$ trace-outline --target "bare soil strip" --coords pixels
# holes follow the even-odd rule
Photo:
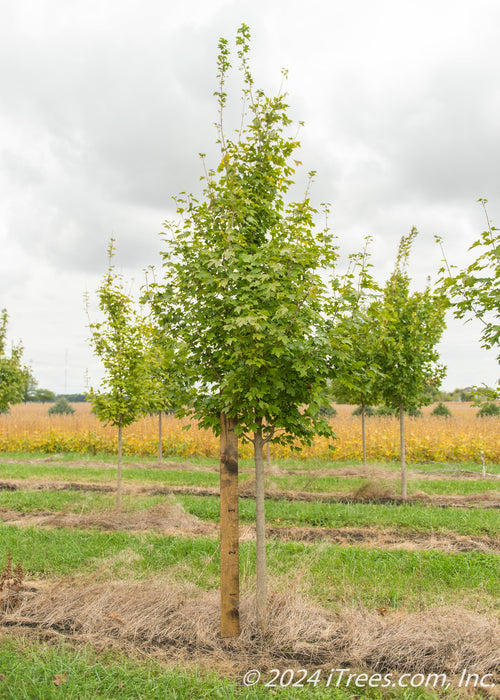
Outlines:
[[[438,507],[474,508],[478,507],[495,509],[500,508],[500,492],[490,491],[468,495],[431,495],[420,492],[410,496],[405,500],[386,486],[369,483],[350,493],[331,493],[282,490],[275,488],[266,489],[266,499],[309,502],[316,501],[328,503],[364,503],[402,505],[414,503]],[[74,482],[47,480],[12,479],[0,481],[0,490],[54,490],[52,491],[69,490],[114,493],[115,485],[90,482]],[[201,496],[220,496],[218,487],[174,486],[153,486],[149,483],[131,482],[123,484],[123,493],[130,495],[158,495],[181,494]],[[252,483],[243,483],[239,492],[240,498],[254,498],[255,491]]]
[[[334,612],[293,591],[286,593],[272,592],[269,597],[268,628],[263,636],[257,629],[254,620],[255,597],[252,592],[242,595],[241,610],[242,631],[238,638],[221,639],[219,632],[219,591],[203,591],[192,584],[174,585],[158,578],[144,582],[116,581],[96,584],[90,581],[46,582],[39,588],[31,583],[21,594],[14,607],[4,604],[0,624],[4,630],[38,629],[46,637],[65,638],[93,643],[98,648],[114,647],[145,653],[167,663],[217,668],[233,675],[252,668],[294,667],[299,668],[357,668],[379,673],[444,673],[456,678],[467,668],[468,673],[493,674],[496,682],[500,682],[500,624],[493,614],[478,614],[459,607],[431,608],[418,612],[375,610],[355,608]]]

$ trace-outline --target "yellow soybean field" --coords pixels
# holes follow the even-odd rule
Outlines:
[[[112,453],[116,451],[117,437],[115,427],[102,425],[92,412],[89,404],[76,403],[74,415],[48,416],[49,404],[25,404],[12,407],[10,414],[0,415],[0,451],[47,452]],[[407,457],[410,461],[425,462],[481,462],[482,454],[487,463],[500,463],[500,418],[476,418],[477,410],[469,403],[448,403],[452,418],[431,417],[432,406],[424,408],[422,418],[406,418],[406,445]],[[334,459],[340,461],[361,459],[361,418],[352,416],[353,406],[339,405],[332,424],[336,437],[333,441],[318,437],[311,446],[301,448],[294,456],[299,458]],[[186,419],[181,420],[169,415],[162,418],[163,453],[183,457],[197,456],[217,457],[219,448],[218,440],[211,432],[200,428]],[[367,421],[367,454],[369,460],[384,461],[397,461],[399,454],[399,423],[395,417],[369,417]],[[124,455],[155,456],[158,448],[158,416],[146,416],[124,430]],[[292,455],[290,447],[272,446],[272,457],[285,458]],[[251,446],[242,442],[240,452],[242,457],[251,456]]]

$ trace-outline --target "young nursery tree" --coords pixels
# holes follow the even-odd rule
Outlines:
[[[178,340],[194,392],[192,402],[194,414],[200,423],[231,442],[227,452],[221,455],[221,463],[230,465],[228,478],[237,477],[237,445],[231,434],[253,443],[256,475],[257,581],[257,624],[262,630],[266,623],[266,580],[263,446],[269,441],[282,443],[309,442],[317,431],[328,436],[331,428],[319,413],[318,403],[328,380],[330,348],[322,312],[326,293],[325,284],[318,271],[334,263],[336,255],[329,229],[316,232],[308,190],[301,202],[285,202],[298,162],[294,158],[299,142],[287,133],[291,123],[283,92],[271,98],[255,88],[248,64],[249,28],[242,24],[236,40],[244,84],[242,126],[232,140],[225,134],[226,78],[230,66],[227,40],[219,41],[217,98],[219,107],[218,138],[221,159],[216,169],[206,172],[202,201],[186,195],[177,199],[181,221],[165,223],[171,234],[164,257],[163,322]],[[235,594],[231,614],[237,623],[237,598]]]
[[[148,413],[158,415],[158,458],[160,463],[163,458],[162,431],[162,416],[165,411],[173,411],[177,408],[189,405],[189,389],[184,368],[183,358],[179,356],[178,348],[174,338],[167,327],[162,326],[161,321],[163,315],[162,296],[158,292],[158,285],[153,267],[147,271],[153,274],[152,282],[146,274],[146,281],[140,303],[147,309],[143,326],[148,356],[148,393],[147,397]]]
[[[178,405],[180,391],[184,388],[182,382],[182,372],[176,356],[173,339],[165,334],[152,317],[144,323],[145,351],[147,355],[147,380],[145,384],[147,408],[147,413],[154,413],[158,415],[158,459],[160,463],[163,458],[162,417],[164,412],[172,409]]]
[[[121,508],[121,493],[122,433],[123,427],[131,424],[148,410],[148,356],[145,337],[144,321],[134,308],[133,302],[126,293],[120,275],[115,272],[112,260],[114,253],[114,239],[109,246],[109,262],[108,271],[101,285],[97,291],[100,309],[104,316],[104,320],[99,322],[88,322],[91,333],[90,341],[96,354],[102,362],[105,372],[101,387],[97,389],[91,388],[89,393],[93,409],[100,420],[118,427],[117,489],[117,507]]]
[[[368,238],[364,250],[350,256],[348,268],[345,275],[334,280],[335,294],[333,304],[335,322],[332,328],[333,341],[338,348],[340,338],[345,350],[342,363],[333,368],[332,392],[337,401],[359,405],[362,429],[362,451],[363,467],[367,465],[366,450],[366,428],[365,424],[366,408],[378,402],[380,386],[380,369],[377,364],[377,347],[379,336],[377,320],[373,312],[373,301],[381,291],[369,271],[368,246]]]
[[[437,363],[439,358],[436,348],[445,327],[446,298],[440,293],[433,293],[429,286],[422,292],[409,293],[410,279],[406,270],[412,244],[418,231],[414,227],[410,234],[401,238],[395,269],[385,286],[381,302],[373,305],[372,311],[378,323],[379,337],[376,362],[381,372],[379,387],[380,395],[385,405],[399,411],[402,497],[407,498],[405,454],[404,412],[414,411],[430,401],[426,388],[427,384],[439,385],[445,373],[445,367]]]
[[[4,413],[8,412],[10,405],[19,403],[23,401],[25,397],[28,378],[31,374],[30,370],[22,364],[22,355],[23,349],[21,343],[11,345],[10,354],[7,349],[7,327],[8,317],[7,310],[3,309],[0,314],[0,413]]]

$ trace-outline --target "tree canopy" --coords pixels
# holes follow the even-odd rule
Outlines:
[[[290,441],[297,437],[309,441],[317,430],[329,432],[325,421],[318,415],[317,404],[328,377],[328,357],[331,353],[322,313],[327,287],[318,271],[333,264],[337,255],[327,226],[317,232],[314,222],[316,212],[310,201],[309,188],[300,202],[285,201],[299,163],[294,156],[300,144],[288,131],[291,124],[283,92],[272,98],[255,89],[248,65],[249,30],[244,24],[237,34],[238,54],[244,81],[243,101],[246,118],[233,140],[224,133],[223,115],[226,104],[225,79],[230,66],[227,40],[220,39],[218,66],[219,89],[216,93],[219,105],[218,142],[221,154],[218,166],[205,173],[202,201],[186,195],[177,198],[180,221],[165,223],[169,233],[164,260],[165,279],[162,297],[164,326],[178,339],[186,370],[192,377],[194,413],[203,425],[219,433],[221,411],[237,417],[239,434],[250,435],[267,425],[273,440]]]
[[[479,199],[486,217],[487,227],[468,249],[477,253],[476,259],[465,269],[456,271],[449,266],[445,255],[445,266],[441,270],[441,280],[443,289],[449,296],[454,309],[454,313],[457,318],[477,318],[482,324],[481,338],[483,347],[497,350],[497,359],[500,363],[500,229],[492,225],[488,216],[486,199]],[[491,397],[496,397],[500,395],[499,387],[493,390],[483,389],[481,393]],[[437,242],[442,243],[439,237]]]
[[[0,316],[0,413],[8,412],[10,405],[22,402],[25,398],[28,381],[31,376],[31,370],[23,364],[22,360],[23,348],[21,343],[12,344],[9,352],[7,346],[7,332],[8,318],[7,309],[2,309]]]

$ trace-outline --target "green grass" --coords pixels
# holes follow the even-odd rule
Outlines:
[[[116,472],[113,468],[89,466],[74,466],[43,464],[0,464],[0,480],[11,479],[48,479],[60,481],[80,481],[112,483],[116,482]],[[166,485],[178,485],[211,487],[219,485],[219,472],[139,468],[123,466],[122,471],[123,482],[132,481],[160,483]]]
[[[343,527],[388,527],[421,532],[452,532],[464,535],[483,535],[498,536],[500,532],[500,510],[427,506],[413,503],[399,505],[360,503],[327,503],[319,501],[303,502],[266,499],[266,520],[269,525],[276,524],[283,526],[307,526],[336,528]],[[204,497],[179,494],[175,498],[190,513],[204,520],[219,521],[219,500],[216,496]],[[255,523],[255,502],[250,499],[239,499],[239,518],[242,523]]]
[[[45,577],[64,576],[77,572],[88,573],[103,569],[103,576],[125,578],[130,575],[139,578],[169,571],[171,566],[188,564],[196,572],[204,571],[205,580],[213,586],[219,561],[209,561],[217,549],[217,542],[207,538],[167,537],[152,533],[103,532],[95,530],[47,529],[36,527],[21,528],[0,524],[0,557],[5,558],[7,552],[12,552],[14,562],[20,561],[28,577],[41,576]]]
[[[0,452],[0,459],[19,460],[27,460],[48,459],[58,462],[80,460],[106,462],[112,464],[116,462],[116,455],[105,452],[91,453],[81,453],[65,452],[57,453],[12,451],[10,452]],[[313,457],[291,456],[285,459],[276,459],[271,455],[271,463],[287,471],[296,471],[344,468],[348,466],[360,467],[362,463],[359,459],[348,459],[344,461]],[[413,462],[407,461],[407,469],[429,472],[447,470],[466,470],[481,473],[481,462]],[[168,464],[169,460],[173,464],[183,463],[218,468],[218,458],[197,455],[181,458],[176,454],[164,453],[164,464]],[[147,456],[123,455],[123,463],[159,464],[157,457]],[[377,464],[388,470],[399,471],[400,465],[398,461],[383,461],[377,460],[368,464]],[[253,458],[239,458],[240,469],[252,469],[254,465]],[[486,463],[486,471],[490,473],[500,473],[500,464]],[[300,451],[296,454],[301,455]]]
[[[13,491],[0,491],[0,508],[26,513],[41,512],[86,512],[90,510],[104,510],[112,508],[117,498],[113,495],[87,491],[64,490],[58,491],[42,490],[30,491],[25,489]]]
[[[371,607],[403,607],[417,608],[423,604],[472,600],[482,599],[490,606],[500,607],[500,555],[475,552],[451,554],[434,551],[415,551],[372,549],[340,546],[323,542],[311,544],[270,540],[267,545],[269,575],[280,579],[287,588],[296,577],[305,588],[304,592],[336,607],[356,602]],[[215,588],[219,582],[218,539],[170,537],[149,533],[100,532],[89,530],[26,528],[0,526],[0,563],[11,551],[14,563],[20,561],[28,577],[62,577],[80,573],[92,574],[93,579],[131,578],[138,579],[163,574],[176,581],[193,581],[202,587]],[[255,574],[255,542],[241,544],[241,571],[243,579],[252,580]]]
[[[267,478],[267,484],[274,484],[277,488],[284,490],[335,493],[353,493],[368,482],[375,482],[374,478],[366,477],[351,477],[335,476],[335,470],[332,468],[332,474],[327,476],[323,475],[316,476],[312,474],[279,476],[272,475]],[[461,479],[457,476],[438,479],[415,479],[413,475],[408,473],[408,495],[421,491],[428,494],[465,495],[476,494],[491,491],[500,491],[500,480],[489,480],[465,478]],[[376,479],[376,484],[381,489],[387,488],[396,494],[400,492],[399,480],[386,480]]]
[[[338,528],[343,527],[366,527],[395,528],[406,531],[452,533],[471,536],[480,535],[498,536],[500,532],[500,510],[427,506],[413,503],[399,505],[360,503],[327,503],[319,501],[305,502],[283,501],[266,499],[266,514],[268,525],[320,527]],[[66,512],[79,513],[112,511],[115,506],[115,493],[104,494],[84,491],[17,490],[13,491],[0,491],[0,508],[29,513],[42,512]],[[218,522],[220,505],[217,496],[202,497],[185,494],[177,494],[174,500],[180,503],[186,511],[203,520]],[[122,497],[123,512],[145,510],[168,501],[172,497],[161,495],[155,496],[132,495]],[[255,521],[255,502],[251,499],[240,499],[239,507],[240,523],[251,523]]]
[[[0,480],[13,479],[46,479],[73,482],[93,482],[114,484],[116,480],[115,470],[107,467],[81,466],[75,467],[59,465],[0,465]],[[154,483],[165,486],[176,486],[216,488],[220,485],[218,472],[137,468],[123,466],[122,471],[123,483],[132,482]],[[352,493],[367,483],[367,479],[362,477],[338,477],[332,476],[310,477],[300,476],[268,477],[267,484],[273,484],[282,490],[313,491],[337,493]],[[408,483],[408,491],[410,495],[419,491],[430,494],[457,495],[468,495],[500,490],[500,482],[496,480],[459,480],[455,479],[425,480],[413,480],[409,478]],[[395,493],[399,492],[399,482],[379,481],[377,486],[390,488]],[[241,474],[239,480],[241,485],[251,477],[250,472]]]
[[[302,688],[267,688],[263,686],[245,688],[242,683],[242,674],[235,679],[221,679],[214,673],[202,672],[195,670],[165,669],[153,661],[132,659],[118,653],[104,652],[98,653],[88,646],[73,646],[62,643],[52,644],[28,643],[21,640],[8,640],[0,639],[0,672],[5,677],[0,680],[0,695],[7,700],[51,700],[57,698],[72,700],[213,700],[261,700],[278,696],[284,700],[305,700],[311,698],[315,700],[348,700],[353,697],[353,687],[334,687],[335,677],[330,688],[325,687],[330,672],[323,672],[317,686],[312,685]],[[363,697],[373,699],[416,700],[434,697],[422,689],[394,689],[384,690],[367,688],[362,689]],[[262,678],[268,682],[273,677],[268,671],[262,671]],[[454,698],[451,691],[442,691],[440,698]],[[58,676],[62,682],[59,686],[54,683]],[[309,674],[315,670],[310,663]]]
[[[23,489],[14,491],[0,491],[0,509],[7,509],[21,513],[59,513],[57,512],[83,514],[92,511],[100,513],[112,511],[116,508],[116,493],[101,493],[93,491],[77,490],[70,489],[58,491],[46,490],[38,490],[32,491]],[[163,503],[171,502],[171,497],[166,495],[145,496],[141,495],[121,495],[122,509],[123,513],[145,510]]]
[[[463,478],[460,480],[456,477],[454,478],[435,480],[408,480],[408,492],[410,495],[418,491],[421,491],[428,494],[453,495],[462,495],[464,496],[483,493],[491,491],[500,492],[500,480],[472,479]]]

